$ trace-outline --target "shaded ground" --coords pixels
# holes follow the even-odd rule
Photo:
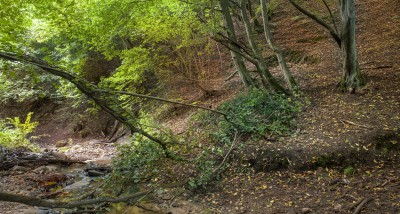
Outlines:
[[[276,37],[281,45],[287,49],[302,50],[306,56],[318,59],[318,61],[291,65],[304,92],[310,99],[310,103],[298,120],[299,124],[298,131],[295,135],[272,142],[258,142],[253,145],[248,145],[248,150],[244,155],[247,159],[242,163],[251,165],[256,172],[241,173],[229,175],[208,192],[197,197],[198,201],[211,207],[218,213],[352,213],[358,199],[369,198],[373,200],[365,205],[362,213],[400,213],[400,172],[398,168],[400,161],[399,149],[400,135],[400,3],[395,0],[367,0],[358,2],[357,45],[361,67],[368,81],[368,86],[354,95],[339,92],[336,87],[340,77],[340,52],[331,38],[317,25],[306,18],[285,3],[279,7],[272,21],[277,25]],[[350,166],[355,167],[354,175],[345,175],[343,170]],[[293,18],[288,18],[287,14],[294,14]],[[269,171],[272,169],[282,169],[278,171]]]
[[[228,170],[221,181],[214,184],[202,192],[190,193],[175,189],[170,197],[158,197],[158,204],[166,203],[176,208],[173,213],[353,213],[360,199],[372,199],[363,208],[362,213],[400,213],[400,171],[398,167],[400,163],[400,18],[400,3],[396,0],[365,0],[357,2],[357,45],[360,64],[368,82],[366,87],[355,94],[340,93],[336,87],[340,77],[340,52],[327,32],[295,10],[285,1],[279,6],[272,21],[277,26],[274,33],[278,43],[288,51],[297,51],[301,53],[298,63],[292,62],[290,66],[310,102],[298,119],[298,129],[293,136],[283,137],[270,142],[261,141],[246,145],[246,149],[234,155],[243,168]],[[186,109],[171,109],[174,114],[168,115],[164,118],[177,134],[182,133],[187,125],[191,112]],[[75,148],[70,150],[70,155],[88,154],[92,158],[109,155],[113,152],[93,143],[82,143],[83,149]],[[230,98],[235,93],[227,94],[223,91],[204,102],[214,104]],[[230,83],[234,89],[241,90],[234,85],[240,84],[236,78]],[[12,208],[5,206],[3,213],[13,213]],[[106,150],[110,153],[92,151],[93,148]],[[3,175],[3,183],[8,181],[7,177],[13,174]],[[198,92],[195,97],[202,97]],[[279,72],[274,67],[273,72]],[[344,169],[351,170],[344,173]]]

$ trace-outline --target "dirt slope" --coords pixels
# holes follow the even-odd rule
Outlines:
[[[304,60],[299,64],[291,64],[291,68],[300,82],[303,91],[310,99],[311,104],[307,107],[298,120],[299,126],[297,134],[274,142],[260,142],[253,146],[254,155],[245,154],[249,165],[253,166],[255,173],[241,173],[228,176],[209,192],[197,197],[199,203],[210,206],[213,212],[220,213],[352,213],[362,199],[372,199],[363,206],[363,213],[400,213],[400,172],[398,168],[400,161],[399,149],[400,137],[400,2],[396,0],[366,0],[357,2],[357,44],[360,64],[369,84],[355,95],[339,92],[336,87],[340,77],[340,52],[333,40],[315,23],[305,18],[283,0],[272,21],[277,25],[275,35],[279,43],[286,49],[302,51],[306,59],[315,59],[311,61]],[[350,166],[355,168],[354,175],[345,176],[343,169]],[[277,167],[287,170],[270,171],[276,167],[270,165],[278,161],[282,164]]]

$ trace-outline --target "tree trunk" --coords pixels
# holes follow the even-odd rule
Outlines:
[[[262,16],[263,21],[264,33],[267,41],[270,47],[275,53],[286,82],[290,90],[293,90],[297,85],[297,84],[295,80],[291,74],[281,50],[278,48],[273,39],[268,23],[267,4],[266,0],[260,0]]]
[[[242,0],[241,3],[241,13],[243,21],[246,31],[248,41],[253,53],[255,58],[257,62],[257,68],[260,75],[265,88],[281,93],[286,93],[284,88],[279,84],[269,71],[268,68],[267,64],[265,60],[262,55],[262,54],[254,40],[254,34],[252,30],[249,18],[247,14],[246,7],[247,0]]]
[[[248,0],[247,4],[247,8],[249,12],[251,19],[252,21],[253,19],[254,26],[253,24],[254,28],[253,27],[254,31],[261,32],[259,31],[263,28],[262,27],[259,21],[258,20],[256,15],[253,9],[251,0]]]
[[[340,87],[343,91],[348,90],[354,92],[357,87],[365,85],[365,81],[360,71],[359,65],[357,57],[355,35],[355,7],[354,0],[341,0],[341,10],[341,46],[343,61],[342,80],[341,78]]]
[[[253,79],[249,73],[244,63],[243,58],[239,53],[241,52],[239,48],[237,46],[230,44],[231,55],[235,66],[245,86],[250,87],[256,87],[255,81]],[[230,40],[237,43],[237,40],[231,15],[229,9],[229,0],[220,0],[220,4],[223,16],[225,21],[225,25],[227,29],[227,33],[229,40]]]

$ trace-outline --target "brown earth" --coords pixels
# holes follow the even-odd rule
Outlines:
[[[354,94],[342,93],[336,87],[340,77],[341,66],[340,51],[329,34],[315,23],[302,15],[286,2],[282,0],[272,19],[272,24],[276,27],[274,32],[276,40],[287,53],[296,53],[296,58],[289,64],[292,70],[310,104],[306,105],[298,119],[298,127],[295,134],[270,141],[259,141],[246,145],[246,149],[236,152],[232,161],[242,167],[227,170],[220,181],[199,192],[186,191],[163,201],[176,208],[175,213],[263,213],[353,213],[361,200],[370,199],[363,207],[361,213],[400,213],[400,171],[398,167],[400,163],[400,4],[397,0],[369,0],[357,1],[357,46],[361,68],[368,82],[366,87]],[[231,98],[240,90],[238,78],[234,79],[219,88],[217,83],[209,88],[218,91],[214,96],[206,97],[200,92],[192,93],[192,89],[181,87],[181,95],[175,95],[191,101],[200,98],[203,104],[217,105],[223,101]],[[178,134],[184,132],[190,122],[190,116],[193,112],[188,109],[173,107],[164,118],[166,125],[170,127]],[[0,205],[0,211],[11,214],[16,206]],[[48,123],[40,130],[44,133],[56,126]],[[99,148],[96,144],[82,143],[88,151],[92,148]],[[11,174],[4,173],[0,181],[9,182]],[[52,142],[69,136],[61,132]],[[277,66],[271,70],[279,75]],[[89,156],[95,159],[100,153]],[[175,172],[178,176],[187,172]],[[220,76],[214,79],[224,79]],[[317,5],[317,9],[323,8]]]
[[[309,97],[311,104],[306,107],[298,120],[298,129],[295,135],[283,138],[273,142],[258,142],[253,145],[249,145],[243,156],[247,158],[243,163],[253,166],[254,172],[229,174],[202,195],[195,197],[200,204],[210,207],[211,212],[222,213],[353,213],[357,206],[356,202],[363,199],[372,199],[363,206],[361,213],[400,213],[400,172],[398,168],[400,161],[399,151],[400,132],[400,4],[397,0],[366,0],[357,2],[357,46],[361,68],[369,84],[355,94],[341,93],[336,87],[340,77],[340,51],[329,34],[312,21],[304,17],[286,2],[282,3],[275,13],[272,22],[277,25],[275,37],[281,46],[288,50],[299,50],[308,58],[318,60],[291,65],[305,95]],[[350,166],[355,167],[354,175],[345,175],[343,170]]]

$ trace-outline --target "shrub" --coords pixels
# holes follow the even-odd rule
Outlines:
[[[296,113],[300,111],[302,104],[298,101],[294,101],[289,97],[277,94],[271,94],[258,90],[254,89],[242,94],[241,94],[234,99],[223,104],[220,108],[220,110],[227,113],[230,117],[231,122],[222,119],[218,124],[219,128],[214,134],[217,139],[224,142],[230,142],[235,130],[240,134],[245,135],[250,135],[254,137],[264,136],[267,134],[273,134],[280,135],[289,133],[294,125],[294,120]]]
[[[164,152],[159,145],[149,140],[137,136],[132,139],[131,143],[124,144],[118,147],[118,154],[113,160],[113,172],[108,179],[108,183],[112,186],[121,186],[119,187],[128,186],[132,186],[150,178],[159,172],[157,165],[158,161],[164,156]]]
[[[0,146],[7,148],[27,148],[33,151],[37,151],[39,148],[36,144],[32,144],[30,140],[36,138],[36,136],[29,136],[36,128],[38,124],[37,122],[31,122],[32,112],[29,112],[24,122],[21,122],[20,117],[8,118],[5,120],[0,120]]]

